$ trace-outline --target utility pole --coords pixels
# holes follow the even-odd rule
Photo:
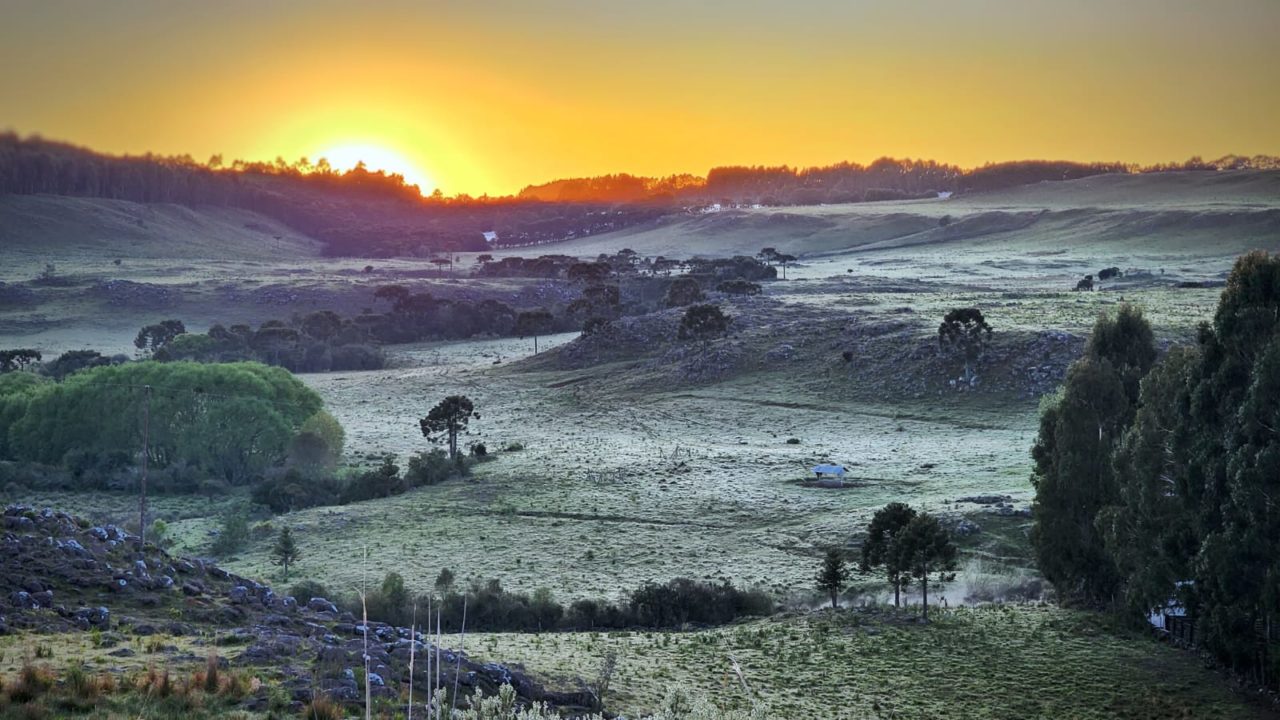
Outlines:
[[[140,548],[145,551],[147,500],[147,483],[149,448],[149,421],[151,393],[152,389],[150,385],[143,385],[143,444],[142,465],[140,483],[140,502],[139,506],[140,524],[139,528]]]

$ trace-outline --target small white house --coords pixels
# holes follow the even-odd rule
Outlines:
[[[939,191],[937,194],[937,198],[940,200],[946,200],[952,198],[952,191]]]
[[[482,233],[486,242],[491,244],[496,242],[498,236],[495,231],[485,231]]]
[[[827,464],[819,464],[814,466],[811,470],[817,478],[821,479],[825,476],[830,476],[843,479],[847,471],[846,467],[841,465]]]

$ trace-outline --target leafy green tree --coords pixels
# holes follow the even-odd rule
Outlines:
[[[723,334],[728,328],[731,319],[724,314],[718,306],[706,304],[688,306],[678,327],[678,339],[707,340]]]
[[[85,349],[65,352],[53,360],[45,364],[42,369],[44,373],[58,381],[75,372],[92,367],[97,367],[112,364],[112,359],[102,356],[99,352]]]
[[[1124,582],[1124,598],[1130,610],[1140,616],[1164,605],[1178,593],[1179,583],[1192,577],[1192,564],[1199,547],[1194,513],[1185,501],[1186,462],[1174,448],[1186,446],[1185,424],[1179,421],[1189,402],[1188,386],[1201,357],[1195,347],[1173,348],[1141,382],[1140,399],[1133,423],[1127,428],[1112,460],[1118,481],[1118,505],[1100,510],[1098,521],[1107,548]]]
[[[888,582],[893,586],[895,607],[900,607],[900,595],[902,587],[909,582],[910,577],[894,548],[897,537],[916,515],[916,511],[904,503],[895,502],[887,505],[875,513],[869,526],[867,539],[863,542],[860,568],[862,572],[868,572],[877,567],[883,568]]]
[[[896,561],[914,578],[920,582],[922,591],[922,616],[928,621],[928,586],[930,573],[952,571],[956,568],[957,550],[948,532],[942,527],[937,518],[925,513],[921,513],[912,518],[895,539],[891,550],[897,557]]]
[[[944,355],[954,358],[958,358],[963,362],[966,382],[972,382],[974,364],[980,360],[985,350],[993,331],[980,310],[976,308],[956,308],[946,314],[938,329],[939,346]]]
[[[448,593],[452,588],[455,582],[455,575],[453,571],[447,567],[441,569],[434,582],[435,589],[443,595]]]
[[[818,588],[829,594],[833,610],[838,607],[838,595],[847,585],[850,573],[842,553],[836,548],[829,548],[826,553],[823,562],[816,579]]]
[[[1070,367],[1060,393],[1043,401],[1039,433],[1031,454],[1035,463],[1032,481],[1036,489],[1031,537],[1042,573],[1065,599],[1098,606],[1112,603],[1122,579],[1106,546],[1100,526],[1100,512],[1121,502],[1112,456],[1135,415],[1139,381],[1150,370],[1155,354],[1151,329],[1138,311],[1123,307],[1115,318],[1100,316],[1084,356]]]
[[[472,401],[465,396],[456,395],[447,397],[430,410],[427,416],[420,419],[419,423],[422,435],[432,442],[439,442],[442,438],[447,440],[450,458],[458,459],[457,439],[460,432],[465,431],[470,420],[479,419],[480,415],[475,410]]]
[[[272,549],[272,563],[282,567],[284,582],[288,581],[290,566],[301,558],[301,553],[295,541],[290,526],[283,526],[280,531],[276,542]]]

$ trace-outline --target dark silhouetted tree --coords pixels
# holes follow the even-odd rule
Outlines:
[[[702,301],[705,297],[700,284],[695,277],[684,276],[674,279],[668,288],[664,302],[667,307],[684,307]]]
[[[538,353],[538,337],[549,330],[553,321],[553,316],[547,309],[539,308],[534,310],[520,312],[516,317],[513,331],[521,338],[532,336],[534,341],[534,355]]]
[[[446,439],[450,457],[456,459],[458,455],[457,438],[460,432],[465,431],[470,420],[480,418],[479,413],[475,412],[474,406],[471,400],[465,396],[456,395],[447,397],[430,410],[427,416],[419,420],[421,431],[424,437],[433,442]]]
[[[140,330],[134,341],[134,346],[143,352],[153,354],[162,349],[179,335],[186,333],[184,324],[179,320],[169,319],[159,323],[145,326]]]
[[[860,568],[862,572],[868,572],[876,568],[883,568],[886,578],[894,589],[895,607],[899,607],[901,589],[909,580],[906,567],[900,564],[898,555],[894,552],[894,544],[899,534],[916,515],[916,512],[905,503],[895,502],[887,505],[875,513],[869,526],[867,539],[863,542]]]
[[[838,607],[838,595],[846,587],[850,573],[840,549],[832,548],[827,550],[823,562],[816,579],[818,588],[829,594],[833,610]]]
[[[966,382],[973,382],[973,366],[980,360],[992,334],[992,328],[986,321],[981,311],[976,308],[959,308],[948,311],[938,329],[939,346],[944,354],[953,358],[958,358],[963,362]]]
[[[678,330],[678,337],[682,339],[705,340],[721,335],[727,330],[731,319],[723,313],[718,306],[705,304],[688,306],[682,318]]]
[[[914,516],[894,540],[892,551],[897,557],[897,562],[914,578],[920,581],[922,592],[922,616],[928,621],[928,586],[930,573],[950,572],[956,568],[957,550],[951,539],[950,535],[934,516],[922,513]]]

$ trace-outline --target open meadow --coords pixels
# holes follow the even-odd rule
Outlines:
[[[788,605],[789,614],[720,628],[676,633],[467,634],[466,651],[478,659],[517,662],[546,682],[576,688],[591,678],[610,651],[621,657],[612,707],[628,714],[652,709],[671,686],[693,688],[740,707],[746,695],[765,698],[780,717],[927,718],[1254,717],[1258,714],[1191,656],[1081,614],[1038,603],[1054,599],[1034,567],[1030,545],[1031,457],[1042,396],[1056,389],[1098,315],[1128,303],[1143,309],[1162,348],[1192,340],[1197,325],[1210,318],[1234,257],[1251,248],[1280,249],[1280,195],[1272,172],[1243,177],[1096,178],[954,200],[724,211],[496,255],[562,253],[591,257],[629,247],[641,255],[732,256],[775,246],[800,258],[758,296],[716,298],[733,321],[725,337],[696,343],[675,340],[678,309],[618,321],[622,340],[558,333],[539,338],[480,338],[388,346],[385,369],[300,375],[346,430],[345,463],[362,468],[429,448],[417,423],[445,395],[466,394],[479,412],[464,440],[484,442],[490,456],[467,476],[375,500],[255,517],[246,547],[220,562],[233,572],[271,583],[285,582],[271,558],[275,530],[291,527],[302,552],[291,573],[348,594],[366,578],[397,572],[411,591],[426,592],[445,567],[463,584],[493,580],[520,593],[545,589],[557,600],[622,597],[644,583],[686,577],[764,589]],[[35,243],[4,246],[0,346],[31,346],[50,354],[85,347],[129,355],[140,325],[178,317],[192,330],[328,310],[354,315],[375,305],[374,289],[392,282],[466,301],[494,298],[525,306],[573,293],[557,280],[468,278],[471,255],[446,272],[412,259],[358,261],[317,257],[306,237],[286,238],[274,258],[238,252],[236,232],[277,232],[240,217],[207,220],[226,240],[217,254],[163,257],[147,249],[174,234],[198,233],[206,220],[161,211],[135,245]],[[813,578],[826,548],[858,548],[873,511],[895,500],[937,514],[956,536],[962,554],[957,576],[930,595],[951,605],[929,629],[877,610],[807,614],[820,600]],[[151,502],[180,555],[206,556],[225,512],[245,505],[249,495],[239,488],[219,498],[157,495]],[[949,308],[979,307],[995,331],[972,384],[938,353],[937,327]],[[124,523],[137,512],[134,495],[0,487],[3,502],[57,507],[102,522]],[[886,583],[860,574],[841,600],[850,609],[892,600]],[[812,483],[809,468],[820,461],[846,465],[850,474],[841,488]],[[1093,292],[1073,292],[1078,278],[1114,265],[1126,272]],[[112,206],[122,228],[138,207]],[[48,212],[47,203],[24,200],[26,215]],[[66,219],[101,208],[68,207]]]

